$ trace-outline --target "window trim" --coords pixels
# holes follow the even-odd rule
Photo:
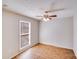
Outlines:
[[[19,48],[20,50],[24,49],[29,46],[31,45],[31,22],[22,20],[20,20],[19,23]],[[29,25],[29,32],[27,33],[29,36],[29,44],[23,47],[21,47],[21,34],[22,36],[21,31],[21,22],[28,23]],[[24,32],[24,34],[25,34],[25,33]]]

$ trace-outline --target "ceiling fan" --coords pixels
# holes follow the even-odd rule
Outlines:
[[[49,15],[50,12],[61,11],[59,10],[64,10],[64,8],[60,9],[59,9],[51,11],[45,11],[43,15],[44,16],[37,16],[35,17],[40,17],[45,21],[54,20],[51,18],[56,18],[58,16],[56,15]]]

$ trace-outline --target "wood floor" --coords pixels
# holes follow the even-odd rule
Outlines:
[[[41,44],[39,44],[31,48],[19,55],[12,59],[76,59],[76,58],[72,50],[64,49],[65,48],[60,48],[52,46]]]

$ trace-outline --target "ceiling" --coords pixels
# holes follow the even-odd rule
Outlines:
[[[22,14],[26,16],[34,18],[38,20],[40,20],[40,18],[35,16],[38,16],[43,15],[44,11],[45,11],[49,10],[54,12],[49,13],[51,14],[55,14],[59,16],[56,18],[68,17],[73,16],[74,9],[76,6],[76,0],[3,0],[3,8],[5,8],[15,12],[18,13]],[[61,9],[64,8],[64,10],[54,11],[56,10]]]

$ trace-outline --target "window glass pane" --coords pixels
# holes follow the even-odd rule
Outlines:
[[[29,33],[29,25],[30,24],[26,23],[21,22],[21,33]]]
[[[29,35],[24,35],[22,36],[21,37],[21,47],[23,47],[29,44],[29,37],[28,39]]]

